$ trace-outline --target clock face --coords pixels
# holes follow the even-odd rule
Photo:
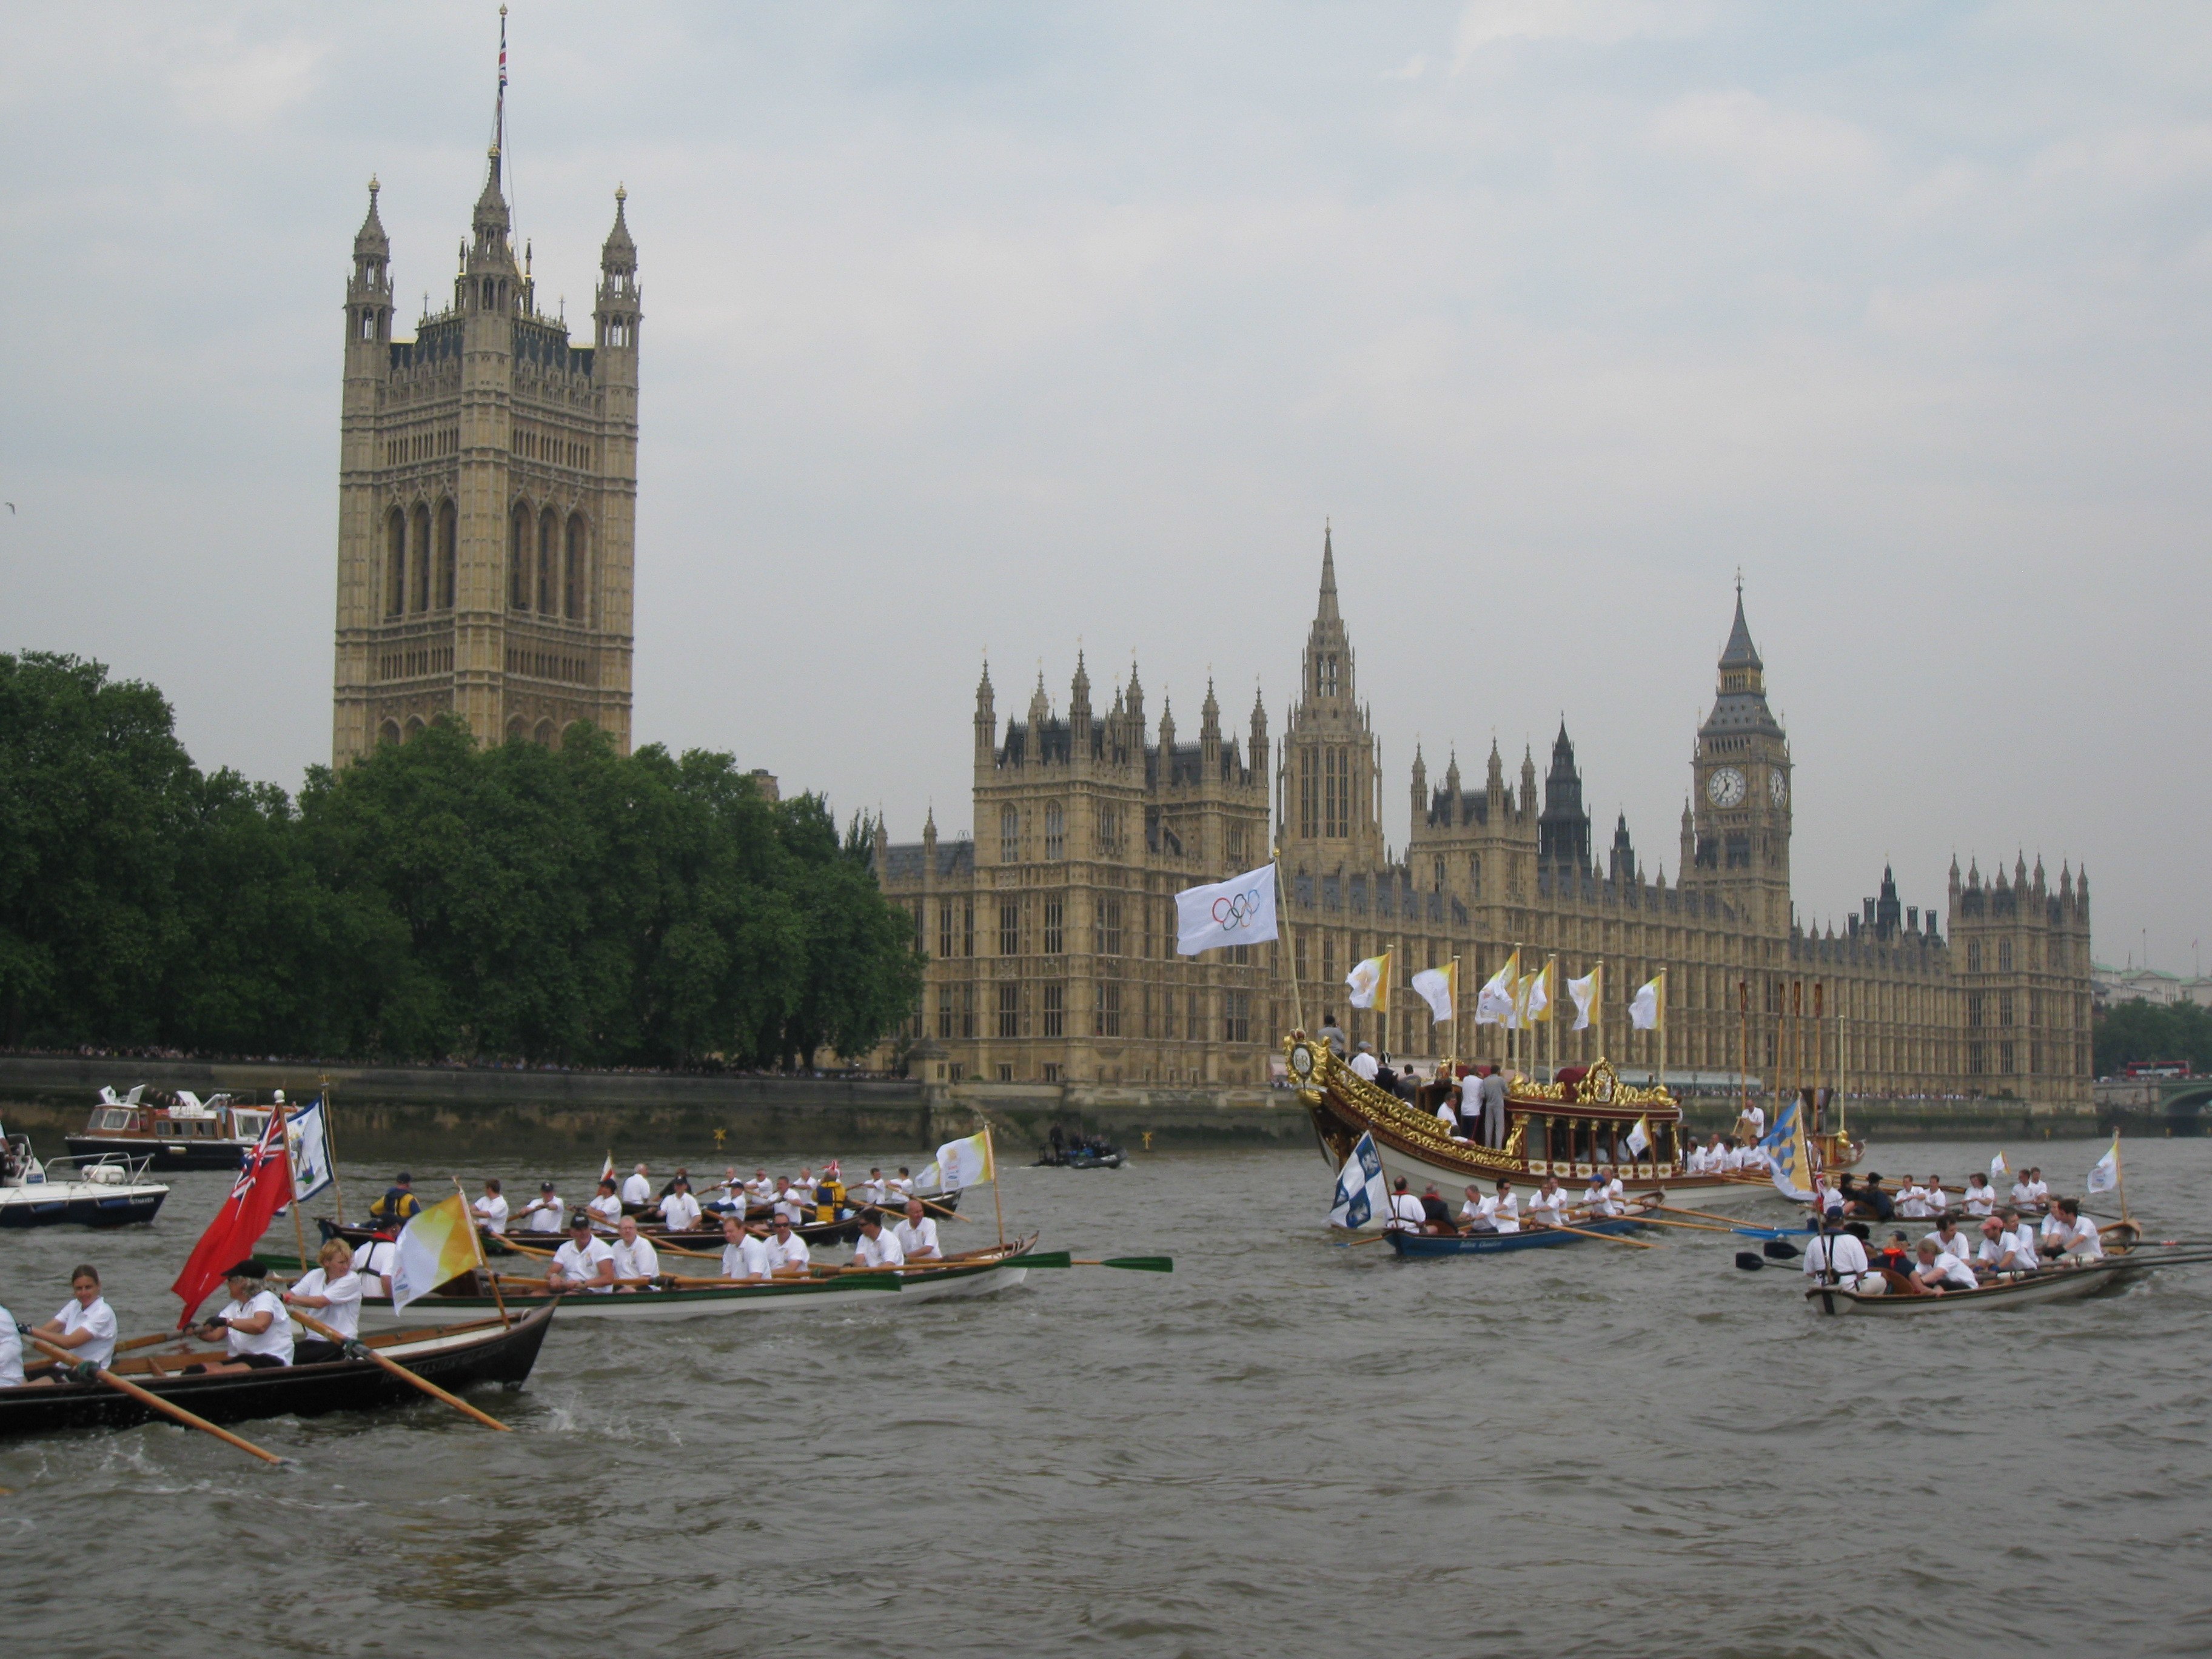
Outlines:
[[[1708,779],[1707,791],[1709,799],[1716,807],[1729,808],[1737,806],[1744,800],[1747,792],[1747,784],[1744,774],[1735,767],[1724,767],[1715,771]]]
[[[1778,769],[1769,772],[1769,790],[1772,803],[1778,807],[1783,805],[1788,798],[1789,787],[1787,781],[1783,773]]]

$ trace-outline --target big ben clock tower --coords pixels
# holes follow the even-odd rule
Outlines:
[[[1717,696],[1699,732],[1693,766],[1691,867],[1683,872],[1682,885],[1716,893],[1735,906],[1760,933],[1786,933],[1790,920],[1789,855],[1792,808],[1790,763],[1787,738],[1766,703],[1762,665],[1745,621],[1740,579],[1734,623],[1718,664]]]

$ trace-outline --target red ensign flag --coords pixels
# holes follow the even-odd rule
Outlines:
[[[276,1210],[291,1200],[291,1186],[283,1138],[285,1114],[281,1105],[271,1111],[261,1137],[248,1154],[230,1192],[202,1236],[172,1289],[185,1302],[178,1328],[184,1329],[203,1301],[222,1283],[227,1268],[251,1255]]]

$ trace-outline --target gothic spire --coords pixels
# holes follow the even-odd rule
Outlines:
[[[1733,624],[1718,665],[1723,670],[1736,669],[1761,670],[1763,665],[1751,639],[1744,611],[1741,580],[1739,575],[1736,590],[1736,601]]]
[[[1333,556],[1333,532],[1328,521],[1325,520],[1323,558],[1316,620],[1334,622],[1340,619],[1338,601],[1338,591]]]

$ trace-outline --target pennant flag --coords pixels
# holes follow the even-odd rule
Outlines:
[[[1363,1133],[1340,1170],[1336,1185],[1334,1205],[1328,1217],[1330,1225],[1355,1230],[1387,1209],[1389,1196],[1381,1159],[1370,1133]]]
[[[2009,1168],[2004,1153],[2001,1151],[1992,1158],[1990,1166],[1990,1177],[1993,1182],[2009,1173]]]
[[[475,1224],[463,1195],[457,1190],[453,1195],[421,1210],[407,1222],[398,1237],[392,1282],[392,1307],[395,1314],[441,1285],[478,1266]]]
[[[1513,988],[1517,982],[1518,953],[1516,950],[1479,992],[1474,1018],[1477,1024],[1506,1024],[1512,1014]]]
[[[939,1146],[936,1158],[945,1188],[959,1190],[994,1181],[994,1164],[990,1131],[988,1127],[977,1134]]]
[[[230,1191],[205,1230],[172,1287],[185,1304],[177,1328],[183,1330],[206,1297],[223,1281],[226,1268],[250,1255],[276,1211],[291,1199],[289,1174],[282,1141],[283,1113],[272,1110],[255,1146],[248,1151]]]
[[[1364,960],[1354,966],[1346,978],[1349,1003],[1354,1007],[1387,1012],[1390,987],[1390,953],[1387,949],[1381,956]]]
[[[1551,959],[1532,977],[1526,1001],[1525,1022],[1530,1025],[1551,1021],[1556,981],[1556,958]]]
[[[1192,955],[1221,945],[1249,945],[1277,939],[1276,867],[1273,862],[1227,881],[1183,890],[1176,895],[1178,921],[1177,954]]]
[[[1759,1143],[1768,1156],[1771,1179],[1783,1196],[1800,1203],[1812,1200],[1815,1195],[1807,1184],[1811,1176],[1811,1160],[1796,1099],[1793,1097],[1784,1101],[1771,1130]]]
[[[1663,969],[1638,990],[1630,1004],[1629,1013],[1632,1024],[1636,1030],[1653,1030],[1662,1022],[1665,973]]]
[[[605,1158],[600,1180],[604,1181],[616,1178],[616,1171],[610,1148]]]
[[[292,1113],[288,1127],[295,1192],[294,1201],[304,1203],[333,1183],[333,1163],[329,1145],[324,1100],[319,1097],[313,1103]]]
[[[1411,989],[1423,1000],[1431,1010],[1435,1024],[1451,1022],[1455,1012],[1456,958],[1441,969],[1429,969],[1415,975],[1409,982]]]
[[[1650,1147],[1652,1143],[1649,1132],[1648,1116],[1638,1120],[1626,1139],[1626,1145],[1632,1157],[1641,1158]]]
[[[1593,1010],[1601,1007],[1601,963],[1592,968],[1590,974],[1582,979],[1570,979],[1565,981],[1567,990],[1576,1006],[1577,1015],[1571,1029],[1577,1030],[1589,1029]]]
[[[2089,1193],[2100,1193],[2112,1190],[2119,1184],[2118,1135],[2115,1133],[2111,1146],[2093,1168],[2085,1180],[2085,1190]]]

